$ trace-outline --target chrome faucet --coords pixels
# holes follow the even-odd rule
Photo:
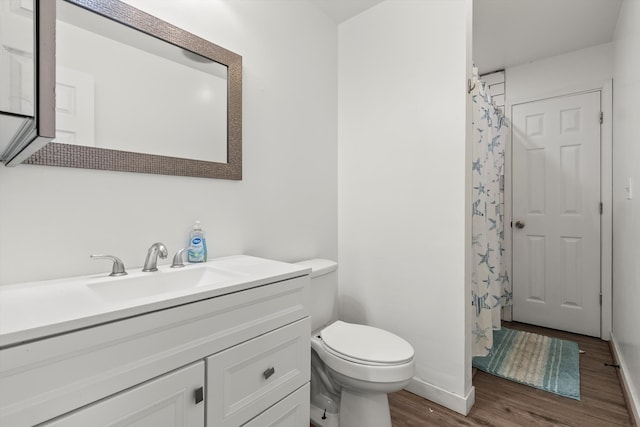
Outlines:
[[[122,276],[127,275],[123,262],[117,257],[110,255],[90,255],[90,258],[95,259],[108,259],[113,261],[112,272],[108,276]]]
[[[164,244],[159,242],[156,242],[149,248],[142,272],[153,272],[157,271],[157,260],[158,256],[163,259],[167,257],[168,252]]]

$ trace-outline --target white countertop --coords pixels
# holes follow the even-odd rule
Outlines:
[[[214,259],[202,264],[187,264],[183,269],[171,269],[168,265],[159,267],[159,271],[150,273],[143,272],[139,269],[130,270],[125,277],[108,277],[108,273],[70,278],[0,286],[0,349],[21,343],[146,313],[244,290],[266,284],[309,274],[311,269],[303,266],[243,255],[237,255]],[[111,298],[94,290],[98,287],[117,284],[118,280],[156,277],[168,278],[172,275],[190,268],[203,268],[203,266],[230,273],[224,280],[212,286],[202,285],[169,291],[150,296],[133,296],[129,298]]]

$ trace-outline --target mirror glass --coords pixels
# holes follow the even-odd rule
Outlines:
[[[3,153],[26,119],[34,117],[34,11],[33,0],[26,0],[21,2],[9,1],[0,1],[0,153]]]
[[[34,116],[34,9],[33,0],[15,1],[1,0],[0,5],[0,112],[24,116]]]
[[[212,60],[123,25],[64,1],[58,0],[56,30],[56,142],[225,163],[227,159],[227,67]]]
[[[89,0],[56,0],[56,64],[55,139],[23,162],[31,164],[227,179],[242,179],[242,57],[232,52],[118,0],[101,1]]]
[[[0,0],[0,162],[6,166],[14,166],[19,164],[54,138],[55,131],[54,112],[54,79],[53,75],[55,56],[53,45],[55,24],[55,2],[43,0]]]

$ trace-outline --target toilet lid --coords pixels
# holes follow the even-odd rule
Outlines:
[[[322,330],[320,335],[324,344],[332,350],[349,358],[368,362],[390,364],[399,364],[408,362],[414,357],[414,351],[411,345],[403,339],[387,331],[369,326],[336,321]]]

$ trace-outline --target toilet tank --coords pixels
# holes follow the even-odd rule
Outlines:
[[[311,259],[295,263],[312,269],[310,276],[311,280],[310,292],[311,296],[310,308],[311,306],[311,326],[313,331],[331,323],[338,319],[338,290],[337,263],[334,261],[323,259]]]

